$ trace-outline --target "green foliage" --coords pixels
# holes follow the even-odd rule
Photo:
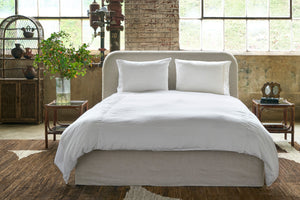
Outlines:
[[[61,77],[65,77],[68,79],[76,78],[78,76],[84,76],[86,73],[86,66],[91,63],[91,58],[90,51],[87,50],[88,45],[84,44],[80,46],[78,50],[74,50],[76,49],[69,44],[68,49],[63,43],[69,43],[70,35],[63,31],[52,33],[49,38],[41,42],[41,54],[37,54],[34,63],[36,68],[38,63],[43,63],[45,67],[46,71],[50,72],[52,78],[58,73]]]

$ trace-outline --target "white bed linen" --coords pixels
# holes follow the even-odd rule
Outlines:
[[[67,128],[62,135],[55,158],[55,163],[63,174],[63,177],[67,184],[71,170],[75,167],[78,158],[84,154],[96,149],[107,150],[142,150],[165,151],[210,150],[235,151],[233,152],[244,153],[258,157],[264,162],[266,180],[266,184],[270,185],[275,181],[278,176],[279,169],[277,153],[275,146],[268,132],[242,102],[236,98],[230,96],[205,93],[186,92],[174,91],[162,91],[158,92],[136,93],[117,93],[112,95],[96,105],[85,113]]]

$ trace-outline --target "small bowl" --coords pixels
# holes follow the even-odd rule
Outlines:
[[[26,32],[23,32],[24,37],[27,38],[32,38],[34,34],[33,32],[29,32],[25,31]]]

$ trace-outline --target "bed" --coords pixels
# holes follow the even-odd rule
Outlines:
[[[271,185],[276,179],[278,175],[278,160],[275,146],[269,134],[250,111],[237,99],[238,95],[238,68],[236,60],[232,55],[224,52],[168,51],[122,51],[110,53],[106,58],[103,67],[102,87],[103,101],[92,108],[72,124],[63,134],[56,154],[55,163],[63,173],[64,181],[68,182],[70,172],[75,166],[75,184],[80,185],[143,185],[166,186],[245,186],[260,187],[264,185]],[[230,95],[218,95],[205,93],[185,92],[176,91],[176,74],[175,59],[199,61],[231,61],[229,71],[229,87]],[[118,93],[119,72],[116,60],[121,59],[131,61],[147,61],[170,58],[168,74],[168,87],[170,91],[164,91],[140,93]],[[182,117],[176,110],[178,106],[172,107],[178,101],[183,102],[181,110],[189,109],[192,116],[204,109],[217,111],[220,107],[224,116],[232,110],[231,117],[238,121],[242,118],[247,118],[248,122],[231,124],[221,117],[219,121],[212,123],[207,117],[200,122],[190,116],[185,120],[175,118],[171,123],[166,117],[170,113]],[[155,114],[154,122],[155,126],[149,126],[143,120],[149,118],[147,113],[151,113],[151,107],[144,106],[147,101],[152,102],[156,105],[163,106],[161,110],[169,110],[159,115]],[[141,124],[135,122],[131,123],[131,112],[140,117]],[[127,120],[118,123],[114,121],[118,115],[124,115]],[[231,102],[229,108],[223,109],[223,102]],[[170,104],[161,105],[160,99]],[[109,120],[103,123],[104,116],[108,116]],[[222,123],[228,128],[218,128]],[[183,144],[184,139],[188,141],[189,145]],[[169,130],[172,126],[172,134],[168,135]],[[169,143],[176,137],[174,144]],[[106,131],[111,134],[101,134]],[[198,132],[203,134],[198,137]],[[227,138],[232,135],[231,139]],[[250,142],[253,138],[254,142]]]

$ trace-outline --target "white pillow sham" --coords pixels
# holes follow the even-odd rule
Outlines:
[[[134,61],[130,61],[118,59],[116,60],[118,68],[119,74],[118,92],[136,92],[151,91],[164,90],[168,90],[168,72],[169,64],[172,58],[166,58],[166,59],[151,61],[144,61],[140,62]]]
[[[230,95],[229,86],[229,69],[232,61],[221,61],[211,62],[203,61],[185,60],[175,59],[176,69],[176,90],[185,91],[203,92],[227,95]]]

